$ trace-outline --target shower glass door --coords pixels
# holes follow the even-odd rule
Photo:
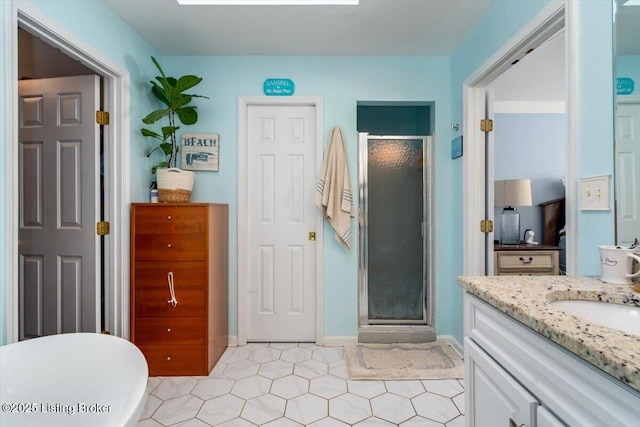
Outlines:
[[[382,137],[363,134],[360,139],[359,168],[360,195],[360,325],[408,324],[427,324],[427,266],[428,235],[430,228],[427,221],[428,179],[429,174],[425,173],[427,136],[404,136]]]

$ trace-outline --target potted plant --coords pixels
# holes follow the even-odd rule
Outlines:
[[[160,202],[188,202],[193,186],[194,174],[190,171],[186,171],[176,168],[179,151],[179,143],[176,133],[181,125],[192,125],[197,122],[198,116],[195,106],[191,104],[193,98],[208,98],[206,96],[184,93],[200,83],[202,78],[192,75],[185,75],[176,79],[175,77],[167,77],[157,60],[152,55],[151,59],[160,73],[151,84],[151,91],[155,97],[163,103],[164,107],[150,113],[142,120],[144,124],[150,125],[165,117],[168,121],[168,125],[160,127],[160,133],[145,127],[141,129],[142,135],[156,140],[159,144],[147,153],[147,158],[158,150],[164,155],[164,159],[152,167],[152,173],[157,174],[158,197]]]

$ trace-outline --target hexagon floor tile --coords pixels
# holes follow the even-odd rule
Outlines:
[[[412,404],[408,398],[389,393],[386,393],[375,398],[370,401],[373,413],[373,415],[379,418],[398,424],[407,420],[415,416],[416,414]]]
[[[457,407],[451,399],[438,395],[427,392],[411,399],[418,415],[443,423],[449,422],[460,415],[460,412]]]
[[[288,376],[279,378],[273,381],[273,384],[271,388],[271,393],[286,399],[290,399],[308,393],[309,389],[309,380],[295,375],[288,375]]]
[[[324,418],[328,415],[327,400],[311,394],[305,394],[288,400],[286,409],[285,416],[302,424],[306,425]]]
[[[228,348],[208,377],[149,377],[147,390],[148,396],[138,427],[379,427],[387,426],[416,427],[464,427],[464,382],[453,380],[393,381],[367,381],[349,380],[343,347],[322,347],[309,343],[251,343],[245,346]]]
[[[310,381],[310,386],[309,391],[314,394],[329,399],[338,396],[347,392],[347,380],[330,375],[323,375],[323,376],[315,378]]]
[[[253,375],[236,381],[231,391],[231,394],[246,400],[254,398],[264,394],[268,393],[272,385],[272,380],[266,378],[258,375]]]
[[[345,394],[329,400],[329,415],[334,418],[338,419],[347,423],[352,424],[362,421],[372,416],[370,400],[351,394]]]
[[[233,419],[239,416],[245,404],[244,400],[232,395],[225,395],[213,399],[207,400],[197,414],[197,418],[211,425],[216,425]]]
[[[286,400],[274,395],[268,394],[247,401],[241,414],[241,417],[257,424],[261,425],[274,420],[283,416],[285,411]]]

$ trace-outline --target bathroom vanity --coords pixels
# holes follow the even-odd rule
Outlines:
[[[466,408],[467,426],[556,426],[569,425],[592,426],[631,426],[640,424],[640,336],[600,325],[569,314],[551,303],[555,300],[580,299],[640,307],[640,294],[632,291],[633,286],[607,284],[592,278],[575,278],[562,276],[520,277],[459,277],[458,282],[465,289],[464,302]]]

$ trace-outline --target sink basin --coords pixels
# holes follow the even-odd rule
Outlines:
[[[619,304],[581,300],[558,300],[550,302],[552,305],[562,310],[575,316],[599,325],[619,330],[628,333],[636,335],[640,335],[640,307],[636,307]]]

